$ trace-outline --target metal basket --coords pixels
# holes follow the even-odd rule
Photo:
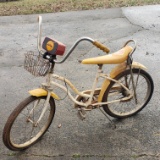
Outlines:
[[[38,77],[39,76],[45,76],[47,73],[50,67],[50,63],[49,61],[44,59],[43,57],[39,55],[36,55],[32,52],[28,52],[30,53],[25,54],[24,67],[25,69],[33,75]]]

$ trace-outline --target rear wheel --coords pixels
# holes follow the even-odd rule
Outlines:
[[[139,69],[132,69],[134,82],[135,83],[136,97],[134,96],[128,100],[124,101],[121,101],[113,103],[107,105],[103,105],[103,110],[111,116],[117,118],[125,118],[134,115],[143,109],[151,99],[154,87],[152,78],[151,77],[146,71]],[[124,98],[128,96],[128,95],[125,89],[120,85],[114,82],[111,82],[104,94],[103,98],[103,102],[110,101],[118,100]],[[125,70],[125,71],[121,73],[117,76],[114,78],[120,82],[129,89],[132,93],[134,93],[132,85],[131,75],[130,70]]]
[[[36,97],[30,96],[18,105],[9,117],[5,125],[3,133],[3,141],[7,148],[11,150],[22,150],[27,148],[35,143],[42,137],[49,127],[53,119],[55,112],[55,103],[53,98],[51,97],[49,102],[49,106],[47,106],[47,110],[38,124],[37,121],[39,118],[44,107],[44,105],[46,101],[46,97]]]

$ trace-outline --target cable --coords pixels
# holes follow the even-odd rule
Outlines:
[[[65,80],[65,77],[64,79],[64,83],[67,90],[67,92],[65,96],[63,97],[65,98],[58,99],[60,100],[58,101],[63,100],[68,96],[68,88],[67,84]]]

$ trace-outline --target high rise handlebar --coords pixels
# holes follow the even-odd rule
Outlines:
[[[101,42],[96,41],[89,37],[80,37],[82,38],[78,39],[70,49],[63,59],[63,60],[60,61],[54,60],[55,63],[62,63],[66,60],[76,47],[81,41],[87,41],[91,43],[97,47],[98,48],[102,50],[107,53],[111,52],[110,51],[107,47],[100,43]],[[38,34],[38,39],[37,41],[38,45],[38,49],[39,53],[43,55],[44,53],[41,46],[41,42],[42,28],[42,18],[40,15],[38,18],[39,25]]]

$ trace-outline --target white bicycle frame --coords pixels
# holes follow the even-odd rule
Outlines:
[[[89,98],[87,102],[88,103],[83,103],[76,100],[72,95],[68,89],[62,85],[53,81],[51,81],[51,84],[54,86],[56,86],[60,88],[66,92],[71,100],[75,103],[81,106],[86,107],[90,105],[95,106],[100,106],[105,105],[111,103],[119,102],[123,100],[127,100],[131,98],[132,94],[128,88],[118,81],[109,77],[108,75],[104,74],[103,74],[101,69],[98,70],[98,71],[95,79],[92,86],[92,90],[91,90],[90,94],[84,94],[83,92],[79,92],[77,88],[67,79],[58,75],[54,74],[52,76],[53,78],[64,82],[69,85],[69,86],[77,95],[87,98]],[[97,84],[100,77],[107,79],[111,80],[109,81],[113,81],[115,82],[125,89],[130,95],[131,96],[127,97],[121,99],[108,102],[98,102],[94,104],[91,103],[93,99],[95,90],[97,89]]]
[[[66,92],[70,99],[76,104],[82,107],[87,111],[91,110],[93,109],[87,109],[88,106],[92,106],[92,108],[97,108],[102,106],[105,105],[122,101],[126,101],[132,98],[133,96],[133,92],[132,92],[125,86],[120,82],[114,79],[110,78],[107,74],[103,74],[102,71],[102,66],[99,66],[99,68],[92,86],[92,91],[91,89],[90,94],[86,94],[82,92],[79,92],[77,88],[67,79],[61,76],[54,74],[50,74],[49,72],[49,79],[47,83],[45,85],[43,82],[42,87],[46,89],[48,92],[46,100],[45,105],[37,122],[37,124],[39,123],[45,112],[49,103],[50,98],[51,96],[51,92],[55,91],[54,90],[54,86],[55,86],[61,89],[65,92]],[[107,102],[97,102],[93,104],[92,105],[93,96],[94,98],[94,93],[96,89],[98,81],[100,77],[103,78],[104,78],[117,83],[120,87],[124,88],[129,94],[129,96],[121,98],[121,99],[111,101]],[[52,79],[55,79],[61,81],[65,83],[70,87],[73,92],[82,97],[89,98],[87,102],[87,103],[80,102],[75,99],[70,92],[66,86],[65,88],[65,86],[53,81]]]
[[[54,86],[58,87],[64,91],[65,92],[66,92],[70,99],[77,105],[84,108],[87,112],[87,110],[92,110],[93,108],[97,108],[101,106],[122,101],[126,101],[132,98],[134,95],[129,89],[120,82],[112,78],[106,74],[103,74],[102,71],[102,66],[104,65],[99,65],[98,71],[96,75],[95,79],[93,83],[92,88],[90,91],[90,94],[86,94],[82,92],[78,91],[78,89],[67,79],[61,76],[54,74],[51,72],[48,73],[48,80],[46,84],[42,84],[42,88],[44,88],[47,92],[47,98],[45,104],[45,105],[39,118],[37,122],[37,125],[43,116],[47,108],[51,95],[51,94],[54,90]],[[111,83],[111,81],[115,82],[121,87],[125,89],[129,96],[116,100],[115,100],[108,102],[98,102],[92,103],[92,99],[93,100],[99,78],[103,78],[108,79]],[[101,44],[96,44],[97,42],[92,39],[88,37],[83,37],[78,40],[75,43],[70,49],[62,61],[60,61],[54,60],[54,63],[63,63],[68,57],[80,42],[85,40],[90,42],[99,48],[106,52],[109,52],[109,49],[108,49]],[[86,98],[88,98],[88,101],[85,103],[79,101],[75,98],[72,95],[68,89],[64,86],[52,80],[55,79],[63,82],[68,86],[72,89],[71,90],[79,96]],[[43,52],[41,46],[41,30],[42,18],[43,17],[39,16],[39,25],[38,44],[38,49],[39,53],[43,55]],[[136,48],[136,47],[132,50],[131,54],[133,53]],[[129,40],[125,45],[130,42]],[[91,109],[89,107],[90,105]]]

